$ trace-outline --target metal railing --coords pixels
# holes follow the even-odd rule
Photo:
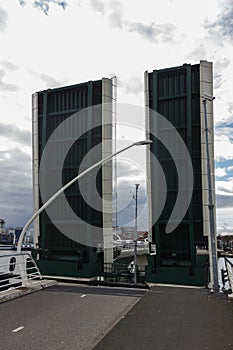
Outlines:
[[[233,291],[233,264],[229,259],[225,257],[225,261],[226,269],[228,276],[228,280],[230,287],[231,291]]]
[[[115,263],[104,263],[104,271],[101,275],[101,277],[104,277],[106,281],[133,283],[134,281],[134,266],[131,266],[131,264],[127,263],[113,262]],[[143,283],[145,280],[145,267],[137,267],[137,272],[138,282]]]
[[[224,259],[225,263],[225,269],[222,268],[221,271],[222,282],[223,286],[222,290],[226,293],[228,294],[232,294],[233,288],[233,263],[229,259],[225,257]]]
[[[14,289],[18,287],[28,287],[33,285],[37,281],[43,279],[38,268],[30,253],[26,252],[19,253],[0,255],[0,292],[10,289]]]

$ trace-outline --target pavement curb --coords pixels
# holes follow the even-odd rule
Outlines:
[[[54,280],[43,280],[41,281],[35,282],[34,281],[32,286],[24,287],[19,287],[12,290],[7,290],[3,292],[0,293],[0,304],[4,302],[9,301],[13,299],[18,298],[31,293],[47,288],[58,285],[58,282]]]

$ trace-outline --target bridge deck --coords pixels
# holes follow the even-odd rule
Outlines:
[[[149,291],[126,288],[114,288],[83,286],[72,284],[60,284],[57,286],[51,287],[2,304],[0,306],[2,320],[0,349],[5,350],[18,349],[49,350],[53,349],[88,350],[94,349],[99,350],[153,350],[192,350],[207,349],[216,350],[233,349],[233,301],[229,302],[225,295],[221,294],[210,295],[207,290],[202,289],[155,286]]]
[[[209,349],[214,350],[233,349],[233,302],[229,302],[225,296],[220,294],[216,295],[210,295],[208,291],[204,289],[194,289],[173,287],[157,286],[144,295],[140,301],[134,307],[105,337],[95,348],[95,350],[122,350],[126,349],[166,350],[190,350]]]

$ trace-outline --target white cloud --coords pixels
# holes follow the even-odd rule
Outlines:
[[[173,42],[174,40],[174,32],[176,28],[173,24],[168,23],[164,24],[154,23],[149,24],[149,25],[141,23],[129,23],[128,26],[128,31],[131,32],[135,32],[137,33],[145,39],[151,42],[158,43],[159,41],[166,42]]]
[[[215,175],[218,177],[224,177],[226,174],[225,168],[216,168],[215,171]]]
[[[18,86],[14,84],[6,82],[5,80],[6,72],[2,69],[0,67],[0,90],[5,91],[14,91],[18,90]]]
[[[221,181],[217,180],[215,183],[216,193],[220,195],[233,195],[233,182],[231,177],[230,179],[224,180],[226,181]]]
[[[217,226],[220,227],[224,226],[224,224],[227,224],[227,226],[232,227],[233,227],[233,218],[232,214],[233,210],[233,205],[232,207],[224,208],[217,208]]]
[[[224,159],[233,159],[233,116],[230,116],[232,117],[222,119],[222,120],[215,124],[215,156],[217,160]]]

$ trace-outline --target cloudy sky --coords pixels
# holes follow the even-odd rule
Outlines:
[[[217,224],[219,232],[230,231],[233,226],[233,106],[232,94],[233,50],[233,0],[208,0],[204,1],[170,0],[157,1],[153,0],[65,0],[36,0],[0,0],[0,41],[1,45],[0,56],[0,217],[4,217],[8,226],[23,225],[32,212],[31,157],[31,94],[36,91],[100,78],[118,76],[118,102],[125,102],[143,106],[143,74],[145,70],[151,71],[157,69],[189,63],[194,64],[204,59],[214,62],[214,114],[216,130],[215,143],[217,207]],[[142,171],[134,164],[121,159],[119,166],[119,183],[130,202],[136,181],[141,184],[139,195],[143,203],[144,197]],[[124,128],[118,131],[118,138],[129,138]],[[139,223],[139,227],[144,228],[143,218]]]

